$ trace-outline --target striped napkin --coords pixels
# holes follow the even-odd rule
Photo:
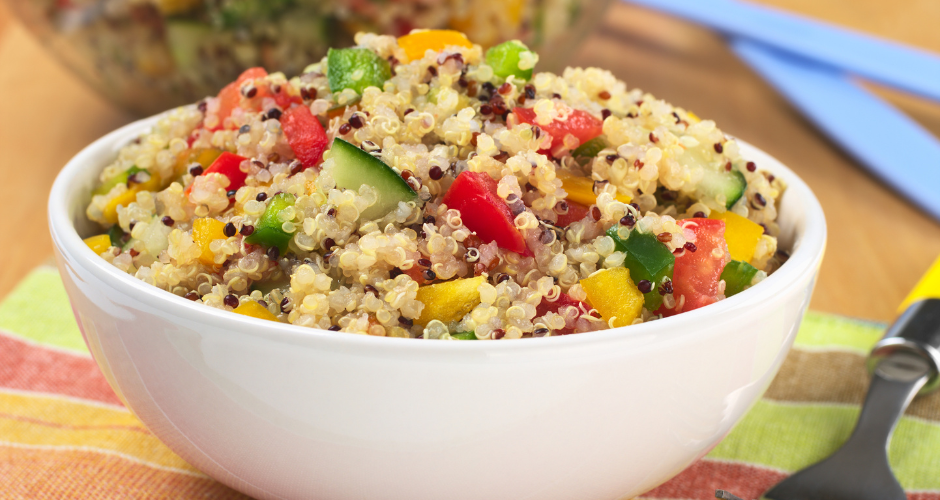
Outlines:
[[[37,268],[0,305],[0,493],[5,498],[246,498],[194,469],[162,444],[120,403],[91,359],[76,325],[57,271],[50,267]],[[810,312],[805,318],[794,347],[769,390],[726,439],[707,456],[665,484],[639,497],[645,499],[711,499],[716,489],[725,489],[747,500],[754,499],[789,473],[824,458],[846,440],[853,427],[869,381],[864,359],[871,346],[879,339],[885,325]],[[911,500],[940,500],[940,391],[915,400],[898,426],[889,450],[892,467]]]

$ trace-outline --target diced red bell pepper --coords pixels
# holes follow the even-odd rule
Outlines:
[[[559,309],[566,306],[573,306],[581,310],[589,310],[592,308],[584,303],[573,298],[567,294],[561,293],[556,301],[550,302],[543,298],[536,308],[536,317],[540,317],[549,312],[560,314]],[[560,330],[556,330],[553,334],[562,335],[573,333],[575,329],[566,327]]]
[[[245,185],[245,181],[248,174],[240,169],[241,163],[247,159],[229,152],[222,152],[201,175],[213,173],[223,174],[229,179],[230,183],[226,189],[229,191],[236,190]],[[185,191],[188,196],[191,192],[194,184],[190,184]]]
[[[567,213],[558,215],[557,227],[566,227],[572,223],[579,221],[585,218],[589,211],[589,207],[583,205],[570,200],[566,200],[568,207]]]
[[[398,37],[406,35],[410,33],[415,27],[411,20],[406,17],[396,17],[393,21],[392,35]]]
[[[240,90],[242,84],[246,81],[264,77],[268,75],[265,69],[260,67],[254,67],[246,70],[233,82],[224,87],[218,94],[219,103],[218,114],[219,121],[218,125],[210,129],[213,131],[222,129],[225,119],[229,117],[234,109],[239,107],[242,98]]]
[[[245,181],[247,177],[247,173],[242,171],[240,168],[241,163],[248,159],[229,152],[223,152],[205,171],[203,175],[211,173],[217,173],[225,175],[229,179],[230,183],[226,190],[236,190],[245,185]]]
[[[514,217],[508,206],[497,194],[497,183],[486,173],[465,171],[459,174],[443,198],[444,204],[461,212],[461,218],[465,226],[476,233],[481,240],[488,243],[494,241],[501,248],[527,256],[531,255],[523,237],[514,225]]]
[[[536,112],[530,108],[517,107],[512,110],[518,120],[523,123],[538,125],[542,131],[552,135],[552,145],[553,149],[563,144],[564,139],[567,134],[572,134],[583,144],[603,133],[603,121],[584,111],[575,108],[565,121],[555,120],[547,125],[536,124]]]
[[[300,96],[292,95],[288,93],[285,86],[281,86],[276,93],[267,87],[262,87],[258,89],[258,94],[251,100],[258,103],[255,107],[260,106],[261,100],[266,97],[273,98],[278,106],[285,110],[295,103],[298,104],[302,104],[303,100]]]
[[[285,110],[280,119],[282,129],[292,150],[305,168],[315,167],[320,164],[324,151],[329,147],[329,140],[325,131],[320,123],[307,106],[299,105]]]
[[[434,282],[434,279],[430,280],[426,278],[423,272],[423,269],[416,265],[415,265],[407,270],[402,271],[410,277],[421,286],[430,284]]]
[[[696,235],[695,245],[696,251],[685,250],[684,254],[676,258],[673,276],[673,295],[677,304],[674,309],[660,308],[658,312],[668,316],[696,309],[714,303],[726,297],[719,290],[720,277],[725,266],[731,259],[727,244],[724,237],[725,226],[724,221],[704,218],[693,218],[680,221],[680,225],[693,231]]]

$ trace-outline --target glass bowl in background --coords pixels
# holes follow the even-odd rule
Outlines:
[[[400,36],[416,28],[452,28],[465,32],[471,40],[486,47],[512,38],[521,40],[540,53],[539,70],[558,71],[563,68],[586,33],[596,24],[610,0],[142,0],[7,0],[23,22],[65,64],[113,102],[137,114],[146,115],[213,95],[247,67],[260,66],[292,76],[298,74],[309,64],[321,60],[329,46],[351,46],[355,32],[368,31]]]

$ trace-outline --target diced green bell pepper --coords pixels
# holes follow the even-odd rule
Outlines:
[[[108,179],[92,193],[95,195],[104,195],[110,192],[116,185],[126,183],[130,176],[139,172],[145,172],[146,170],[138,167],[135,165],[124,171]]]
[[[282,254],[286,251],[293,234],[285,232],[282,227],[283,223],[279,217],[280,213],[285,209],[294,205],[295,201],[294,195],[287,193],[279,193],[270,199],[264,212],[256,224],[254,232],[245,238],[245,242],[252,244],[259,244],[268,247],[276,246]]]
[[[291,6],[293,2],[289,0],[240,0],[236,1],[208,2],[198,2],[207,4],[210,18],[217,28],[230,29],[248,26],[266,21],[271,21],[285,13]]]
[[[575,158],[585,158],[592,159],[598,155],[602,150],[608,147],[607,142],[600,136],[589,140],[579,146],[579,147],[572,151],[572,156]]]
[[[176,67],[179,71],[189,74],[192,70],[198,70],[201,62],[199,51],[208,43],[210,43],[215,35],[215,30],[207,24],[193,21],[172,18],[165,21],[165,38]]]
[[[365,88],[372,86],[382,88],[385,81],[391,78],[391,70],[389,62],[379,56],[374,52],[365,48],[332,49],[328,50],[327,67],[327,75],[331,91],[336,92],[349,88],[361,94]]]
[[[114,224],[108,231],[108,235],[112,246],[117,247],[121,247],[123,244],[122,240],[124,233],[122,229],[119,224]]]
[[[739,293],[749,287],[758,270],[753,266],[748,263],[740,261],[731,261],[725,266],[720,279],[725,281],[726,285],[725,290],[725,296],[730,297]]]
[[[505,79],[511,75],[528,81],[532,77],[533,69],[531,68],[523,70],[519,68],[520,59],[522,54],[528,52],[533,52],[528,47],[518,40],[511,40],[495,46],[487,50],[485,57],[486,64],[493,68],[494,74]]]
[[[627,240],[622,240],[617,233],[617,225],[607,230],[607,235],[614,240],[617,250],[625,252],[626,256],[623,266],[630,270],[630,277],[637,285],[642,279],[650,282],[652,286],[651,290],[644,294],[645,307],[651,311],[655,311],[662,303],[662,297],[659,293],[658,288],[665,278],[672,279],[675,261],[675,257],[665,244],[659,241],[655,235],[633,231]]]
[[[452,334],[452,338],[460,340],[477,340],[475,333],[476,332],[471,331],[467,332],[463,332]]]

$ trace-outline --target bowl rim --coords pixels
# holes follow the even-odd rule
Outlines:
[[[418,351],[478,353],[482,351],[513,352],[605,344],[643,335],[655,335],[668,331],[670,340],[679,341],[691,335],[697,335],[698,326],[705,322],[731,321],[735,314],[769,301],[817,271],[826,245],[826,221],[821,205],[812,191],[802,179],[778,160],[756,147],[736,138],[743,155],[785,180],[787,188],[783,196],[798,196],[805,206],[803,230],[795,233],[794,242],[798,244],[788,260],[776,271],[756,286],[706,307],[650,322],[581,334],[534,338],[515,339],[509,342],[409,342],[405,339],[346,334],[243,316],[198,304],[149,284],[121,271],[98,256],[85,244],[75,228],[69,213],[71,186],[75,185],[75,179],[91,168],[102,169],[104,165],[91,166],[93,157],[111,150],[114,154],[129,140],[141,134],[169,112],[164,112],[126,125],[101,137],[77,153],[59,172],[50,191],[48,206],[48,218],[51,236],[59,258],[75,264],[110,286],[119,290],[133,299],[152,304],[154,308],[185,319],[269,339],[293,343],[315,342],[340,348],[349,347]]]

